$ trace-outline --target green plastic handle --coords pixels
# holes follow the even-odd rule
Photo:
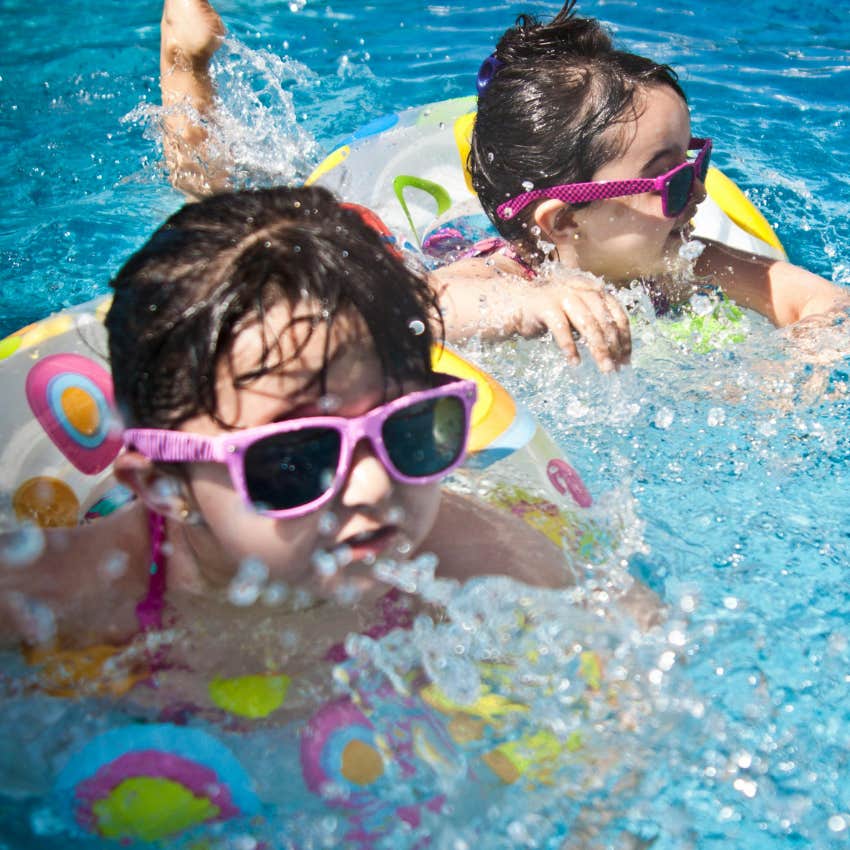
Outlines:
[[[440,185],[427,179],[408,175],[399,175],[393,179],[393,188],[413,234],[418,246],[421,247],[421,240],[415,226],[404,197],[404,190],[409,187],[423,191],[432,197],[437,205],[437,216],[443,215],[451,206],[451,198],[447,191]]]

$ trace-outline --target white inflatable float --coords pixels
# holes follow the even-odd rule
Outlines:
[[[307,183],[318,182],[335,191],[342,199],[365,205],[377,213],[395,234],[400,234],[409,247],[420,248],[437,226],[448,226],[461,219],[481,229],[492,228],[474,194],[466,166],[477,99],[473,96],[434,103],[378,118],[358,130],[334,149],[309,177]],[[694,236],[714,239],[730,246],[772,258],[786,259],[784,249],[767,221],[731,179],[712,166],[706,181],[708,197],[699,207],[694,220]],[[487,235],[497,235],[493,228]]]

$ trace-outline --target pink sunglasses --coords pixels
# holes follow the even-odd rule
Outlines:
[[[226,464],[233,484],[243,501],[254,511],[275,518],[298,518],[318,509],[339,491],[349,472],[354,449],[363,438],[368,439],[381,462],[394,480],[406,484],[425,484],[438,480],[459,466],[464,460],[476,390],[475,382],[437,373],[433,374],[439,385],[431,389],[413,392],[379,406],[356,418],[321,416],[288,420],[212,437],[165,429],[128,429],[123,436],[125,446],[153,460],[167,462],[214,462]]]
[[[668,172],[655,178],[603,181],[566,184],[525,192],[499,205],[496,211],[498,216],[505,220],[513,218],[530,203],[543,198],[557,199],[567,203],[580,203],[653,192],[661,192],[663,215],[673,219],[683,212],[693,196],[697,179],[703,183],[708,171],[712,147],[711,138],[692,138],[689,143],[689,152],[696,152],[695,158],[679,165]]]

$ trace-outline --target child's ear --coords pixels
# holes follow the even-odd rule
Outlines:
[[[159,469],[150,459],[135,451],[129,450],[121,453],[114,462],[113,471],[118,481],[133,491],[147,506],[151,511],[177,521],[186,522],[193,514],[183,482]]]
[[[556,243],[568,238],[577,231],[578,227],[572,210],[561,201],[554,199],[548,199],[537,206],[534,213],[534,221],[541,231],[541,235],[549,241]]]

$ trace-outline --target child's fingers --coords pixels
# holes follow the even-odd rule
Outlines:
[[[631,340],[628,320],[621,306],[615,297],[607,292],[602,291],[594,294],[588,293],[584,298],[586,305],[600,326],[609,354],[614,362],[618,366],[628,362],[631,350]]]
[[[612,352],[608,339],[609,336],[616,341],[616,333],[606,335],[605,326],[610,322],[605,318],[607,311],[600,308],[599,292],[573,291],[562,297],[562,307],[572,323],[584,338],[591,355],[601,371],[606,372],[617,368],[614,357],[618,355],[616,351]]]
[[[632,348],[631,331],[631,326],[628,315],[619,300],[611,293],[606,293],[607,302],[609,306],[609,310],[614,320],[619,336],[621,350],[625,356],[623,362],[627,362],[630,357]]]
[[[599,291],[584,290],[568,294],[563,300],[563,306],[572,323],[584,338],[591,355],[602,372],[610,372],[623,362],[620,350],[619,336],[616,325],[602,299]]]
[[[564,353],[571,364],[576,365],[580,364],[580,357],[571,323],[563,311],[556,306],[549,309],[541,316],[542,321],[551,333],[557,345]]]

